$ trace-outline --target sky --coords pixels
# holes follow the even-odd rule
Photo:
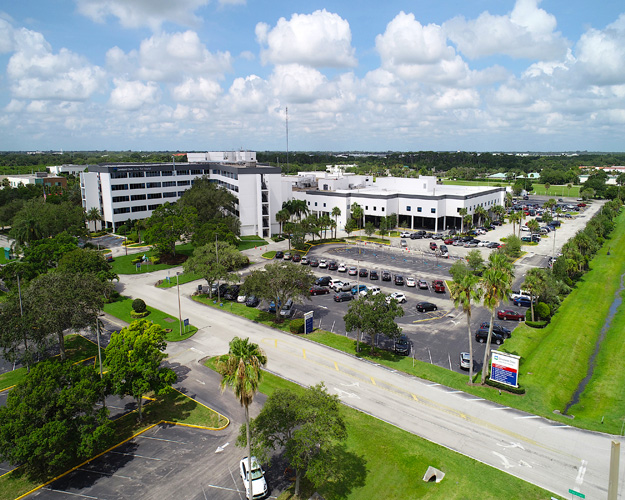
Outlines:
[[[226,0],[29,0],[0,3],[0,150],[42,150],[225,151],[229,150],[350,151],[625,151],[625,5],[622,0],[414,0],[410,1]]]

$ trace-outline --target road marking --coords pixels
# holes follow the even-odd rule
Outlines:
[[[373,377],[370,377],[371,381],[373,385],[376,385],[376,383]]]
[[[162,461],[162,459],[158,458],[150,457],[131,453],[127,453],[112,451],[109,453],[116,454],[133,457],[136,458],[143,458],[149,460]]]
[[[337,362],[334,362],[334,364],[336,371],[340,371],[338,366]]]
[[[216,448],[215,453],[219,453],[223,452],[225,448],[229,445],[229,442],[226,442],[225,444]]]
[[[549,425],[545,426],[540,426],[539,429],[543,429],[560,428],[571,428],[570,426],[566,425]]]
[[[334,390],[339,394],[337,395],[341,398],[343,397],[360,399],[360,398],[357,394],[346,391],[343,390],[336,387],[334,387]]]
[[[528,419],[541,418],[540,416],[536,415],[531,415],[527,416],[516,417],[513,419]]]
[[[50,488],[43,488],[49,491],[67,494],[68,495],[77,496],[77,497],[93,499],[97,500],[97,497],[90,496],[77,493],[70,492],[68,491],[58,490]]]
[[[303,358],[306,359],[306,353],[305,349],[302,349],[303,353]]]
[[[575,483],[580,487],[583,483],[584,477],[586,470],[587,461],[582,459],[582,463],[579,469],[578,474],[575,480]]]
[[[203,385],[206,385],[205,382],[196,378],[195,380],[199,383]]]
[[[519,448],[523,450],[525,450],[525,449],[520,443],[516,443],[512,442],[508,445],[506,445],[499,443],[495,443],[499,446],[503,448]]]
[[[418,402],[419,400],[416,395],[412,394],[411,394],[414,400]]]
[[[80,468],[76,470],[84,471],[84,472],[97,474],[104,475],[109,477],[113,477],[118,478],[132,479],[132,477],[117,474],[116,472],[115,474],[108,472],[103,472],[94,470],[92,469]]]
[[[522,460],[520,460],[519,463],[519,465],[531,468],[533,467],[528,463]]]
[[[205,352],[198,349],[194,347],[192,347],[189,349],[200,353],[201,354],[205,354]]]
[[[469,401],[481,401],[485,399],[482,398],[468,398]]]
[[[447,391],[448,394],[453,394],[462,393],[463,391],[456,390],[454,391]]]
[[[154,440],[155,440],[167,442],[171,442],[180,444],[187,445],[188,443],[175,440],[153,437],[141,435],[140,435],[136,437],[138,438]]]
[[[494,408],[490,408],[490,410],[506,410],[511,408],[508,407],[492,407]]]
[[[497,452],[493,452],[493,454],[500,458],[502,460],[504,468],[507,469],[511,468],[513,466],[505,456]]]

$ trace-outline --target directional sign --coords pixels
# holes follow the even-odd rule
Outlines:
[[[569,493],[575,496],[579,497],[583,499],[585,498],[585,495],[581,493],[571,489],[569,489]]]
[[[311,333],[313,330],[313,317],[314,313],[315,312],[312,311],[305,313],[304,317],[305,321],[305,334]]]

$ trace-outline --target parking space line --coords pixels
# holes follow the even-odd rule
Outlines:
[[[132,477],[121,475],[115,473],[115,474],[108,472],[103,472],[91,469],[83,468],[80,468],[75,470],[83,471],[89,473],[91,473],[103,475],[108,477],[112,477],[128,479],[132,480]]]
[[[82,494],[66,491],[53,489],[47,487],[43,489],[53,492],[62,493],[67,495],[76,496],[83,498],[93,499],[97,500],[98,497],[90,496]]]
[[[125,453],[121,452],[112,451],[109,453],[122,455],[126,456],[130,456],[134,458],[143,458],[147,460],[162,461],[163,459],[152,457],[151,457],[129,453]]]
[[[495,408],[490,408],[490,410],[503,410],[512,409],[509,407],[493,407]]]
[[[527,416],[516,417],[513,419],[526,419],[541,418],[540,416],[536,415],[531,415]]]
[[[155,440],[169,442],[177,443],[185,445],[189,444],[188,443],[174,440],[153,437],[140,435],[141,436],[137,436],[137,438]]]

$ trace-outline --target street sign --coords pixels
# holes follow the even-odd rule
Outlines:
[[[569,493],[575,496],[579,497],[583,499],[585,498],[585,494],[583,494],[574,490],[570,489],[569,488]]]
[[[305,321],[305,334],[311,333],[313,330],[313,317],[314,313],[315,312],[312,311],[305,313],[304,317]]]
[[[184,326],[189,326],[189,319],[187,318],[188,319],[184,319],[183,322]]]

